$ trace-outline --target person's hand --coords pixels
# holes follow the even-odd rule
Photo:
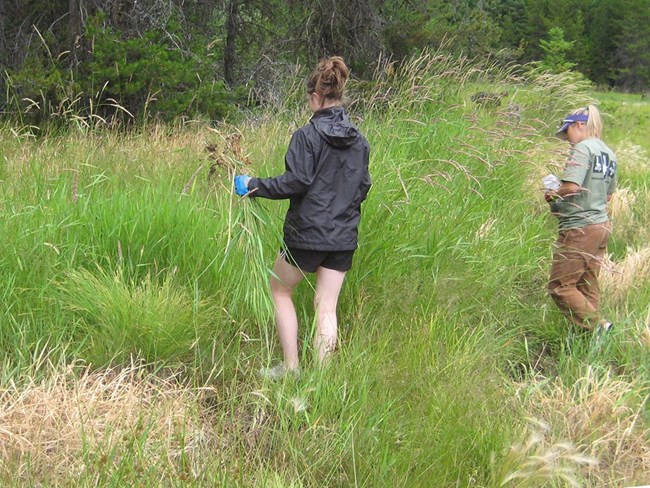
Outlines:
[[[557,197],[557,191],[555,190],[546,190],[544,194],[545,201],[549,203],[553,202]]]
[[[240,196],[245,196],[249,191],[248,187],[248,183],[251,177],[246,175],[239,175],[234,177],[234,185],[236,194]]]

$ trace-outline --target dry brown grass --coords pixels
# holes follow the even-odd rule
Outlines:
[[[615,148],[617,157],[620,165],[626,174],[637,174],[650,172],[650,157],[644,148],[638,145],[625,141]]]
[[[111,465],[118,465],[122,454],[136,443],[142,458],[140,462],[160,467],[161,471],[178,469],[179,459],[183,457],[183,469],[188,470],[187,477],[200,472],[208,444],[215,445],[213,432],[208,422],[201,418],[199,406],[201,397],[206,391],[180,386],[174,377],[164,379],[148,372],[143,368],[134,366],[126,369],[92,372],[87,369],[76,371],[72,368],[59,372],[53,372],[47,379],[20,386],[12,385],[0,391],[0,478],[30,476],[38,473],[51,481],[72,479],[83,474],[88,467],[84,461],[84,455],[94,459],[110,473]]]
[[[505,456],[498,465],[493,458],[491,487],[519,487],[544,486],[551,482],[562,482],[562,486],[580,487],[576,472],[580,465],[595,466],[598,462],[589,456],[585,456],[569,442],[550,442],[551,432],[550,426],[542,422],[530,419],[530,425],[524,440],[512,445]]]
[[[623,187],[619,187],[613,195],[608,205],[608,211],[612,220],[613,230],[613,236],[621,242],[626,242],[630,246],[644,245],[650,238],[650,228],[648,228],[648,216],[645,210],[650,202],[650,194],[647,189],[639,188],[634,189]]]
[[[43,139],[21,138],[14,138],[13,145],[6,159],[6,169],[18,178],[33,180],[36,174],[47,179],[56,178],[67,173],[95,175],[107,170],[116,175],[137,175],[146,178],[162,174],[164,170],[172,169],[177,171],[187,165],[187,161],[195,161],[197,166],[208,159],[205,149],[206,144],[214,138],[204,127],[170,127],[159,125],[152,125],[139,132],[99,131],[95,133],[79,136],[73,134],[58,136],[54,135]]]
[[[625,258],[621,261],[614,263],[609,255],[605,256],[599,280],[605,296],[609,297],[612,304],[619,304],[625,302],[629,292],[634,289],[646,285],[650,280],[650,245],[639,249],[628,249]]]
[[[481,224],[475,235],[475,240],[479,241],[483,240],[489,237],[495,224],[496,224],[497,220],[492,217]]]
[[[636,202],[636,195],[630,188],[619,188],[612,196],[612,198],[608,205],[609,210],[611,217],[616,223],[617,226],[626,226],[632,224],[633,218],[632,208],[633,208]]]
[[[640,343],[648,352],[650,355],[650,307],[649,307],[644,327],[643,327],[639,337],[640,337]]]
[[[582,473],[590,486],[625,486],[647,480],[647,475],[650,471],[650,446],[647,442],[650,431],[644,424],[642,416],[647,393],[637,385],[615,377],[607,372],[599,371],[589,367],[582,378],[572,385],[564,384],[560,378],[551,383],[542,383],[531,391],[527,399],[527,409],[535,417],[551,425],[556,436],[567,439],[586,455],[597,460],[599,465],[582,467]]]

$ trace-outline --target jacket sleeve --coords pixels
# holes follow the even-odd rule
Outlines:
[[[361,195],[361,200],[362,202],[366,199],[372,184],[370,175],[369,170],[369,147],[366,147],[364,160],[365,173],[360,185]]]
[[[285,159],[285,171],[281,176],[266,178],[251,178],[248,184],[249,190],[254,191],[249,195],[253,197],[261,197],[271,199],[284,199],[305,194],[311,185],[315,173],[314,152],[311,144],[303,130],[298,130],[292,137]]]

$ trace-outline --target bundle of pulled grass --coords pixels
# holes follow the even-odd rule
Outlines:
[[[269,265],[269,260],[265,254],[266,247],[265,240],[270,237],[271,219],[269,214],[262,203],[249,196],[254,196],[254,190],[244,197],[240,197],[235,194],[233,185],[230,185],[232,196],[228,210],[229,232],[223,260],[221,264],[221,270],[232,263],[238,263],[242,268],[240,273],[247,278],[232,289],[236,303],[245,303],[253,316],[264,322],[274,315],[274,307],[269,292],[268,282],[271,272]],[[237,143],[238,150],[230,150],[224,154],[230,168],[229,182],[232,182],[236,174],[248,174],[248,167],[250,163],[247,156],[244,157],[240,138]]]

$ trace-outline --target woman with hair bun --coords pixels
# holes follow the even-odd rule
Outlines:
[[[243,175],[234,177],[235,190],[238,195],[274,199],[289,199],[290,203],[283,226],[284,242],[275,263],[270,283],[276,310],[275,320],[284,356],[284,363],[271,368],[263,368],[262,375],[278,379],[288,373],[298,374],[299,370],[297,317],[292,298],[292,291],[307,273],[316,272],[314,305],[317,318],[314,345],[319,361],[323,362],[336,347],[337,335],[336,307],[346,273],[350,269],[357,242],[361,208],[371,186],[369,171],[369,144],[356,126],[352,123],[341,105],[349,71],[342,58],[335,56],[320,61],[307,82],[308,104],[313,113],[309,122],[294,133],[285,157],[285,171],[281,176],[266,178],[253,178]]]
[[[550,295],[566,316],[575,324],[587,330],[608,331],[614,326],[599,314],[600,293],[598,277],[611,232],[611,225],[606,207],[616,188],[617,159],[613,151],[601,140],[602,124],[598,109],[592,105],[571,112],[562,122],[556,135],[572,144],[572,149],[557,190],[546,190],[545,197],[550,204],[551,211],[559,220],[559,232],[547,289]]]

